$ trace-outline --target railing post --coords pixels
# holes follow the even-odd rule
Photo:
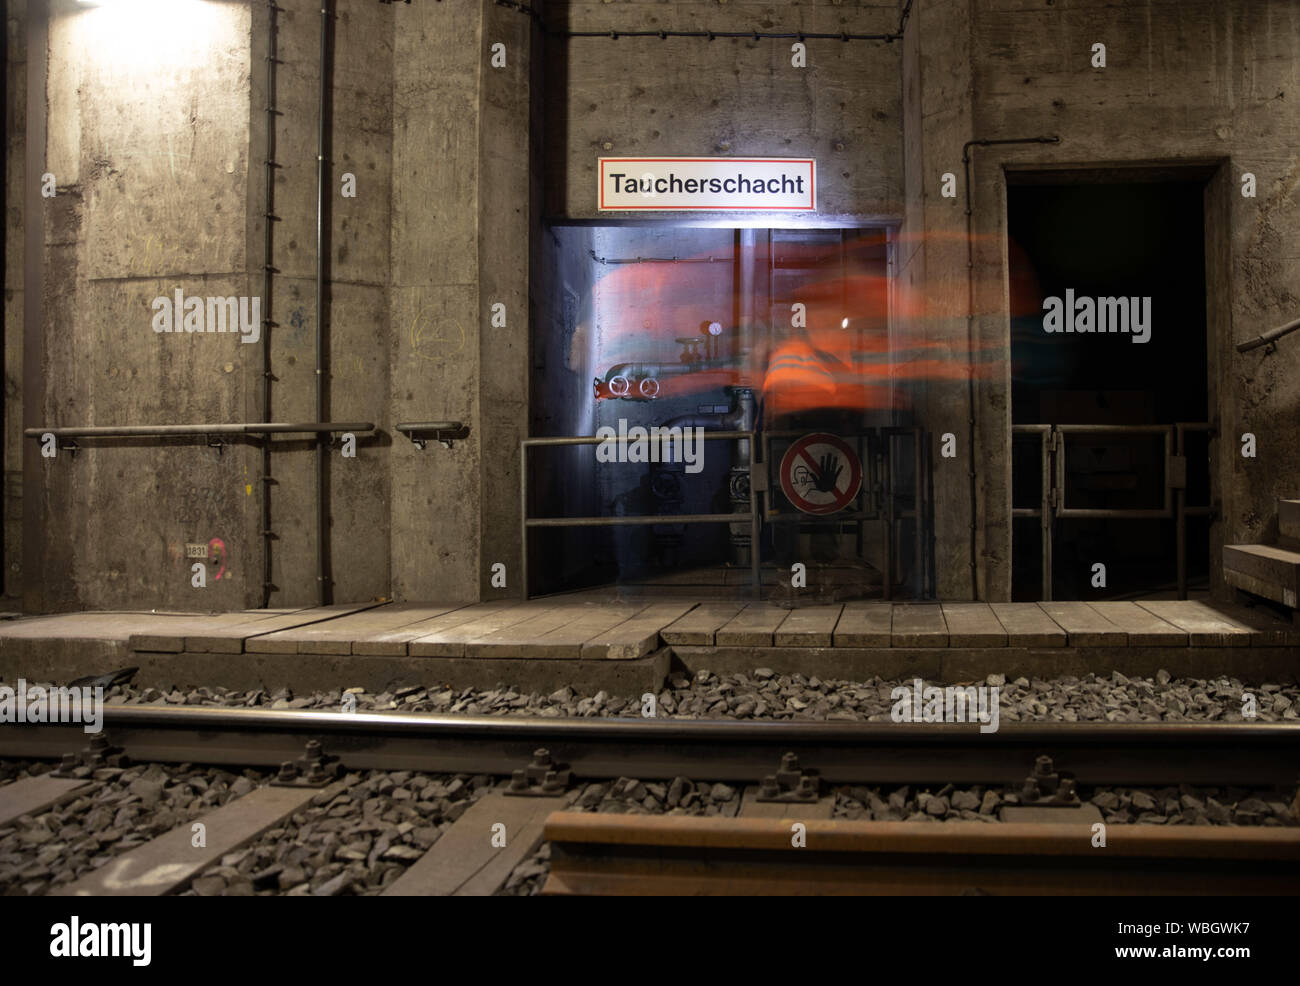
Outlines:
[[[522,600],[526,602],[529,598],[528,537],[528,458],[527,454],[528,443],[526,438],[520,445],[520,522],[521,544],[520,548]]]

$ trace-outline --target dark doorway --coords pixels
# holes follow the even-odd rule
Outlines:
[[[1070,431],[1057,436],[1048,485],[1069,508],[1098,511],[1167,511],[1171,488],[1181,481],[1166,463],[1166,437],[1155,426],[1207,421],[1207,367],[1203,179],[1169,180],[1167,172],[1160,180],[1064,180],[1041,174],[1008,177],[1008,211],[1013,425],[1102,426],[1098,432]],[[1167,593],[1174,588],[1176,527],[1173,517],[1057,517],[1051,527],[1052,597],[1059,599],[1092,599]],[[1043,536],[1038,517],[1017,516],[1013,528],[1013,599],[1042,597]],[[1019,508],[1038,508],[1044,487],[1038,435],[1020,433],[1013,440],[1013,504]],[[1193,430],[1186,435],[1187,504],[1209,502],[1204,434]],[[1205,518],[1190,518],[1187,538],[1190,585],[1205,581],[1208,571],[1208,530]],[[1095,585],[1097,563],[1105,564],[1105,587]],[[1121,431],[1113,426],[1146,426],[1148,431]]]

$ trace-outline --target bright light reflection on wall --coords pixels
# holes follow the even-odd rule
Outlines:
[[[75,11],[75,33],[86,46],[87,56],[105,68],[120,66],[166,68],[211,61],[213,44],[228,34],[232,19],[230,6],[198,0],[98,0],[94,3],[79,3]]]

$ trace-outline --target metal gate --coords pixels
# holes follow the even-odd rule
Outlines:
[[[1164,425],[1021,424],[1012,426],[1013,434],[1035,434],[1039,436],[1041,481],[1041,501],[1038,507],[1012,508],[1012,517],[1039,517],[1042,536],[1042,600],[1052,600],[1052,552],[1054,521],[1059,518],[1129,518],[1174,519],[1176,523],[1176,562],[1178,599],[1187,599],[1187,556],[1186,518],[1190,516],[1211,516],[1211,504],[1191,505],[1186,503],[1187,474],[1186,435],[1191,432],[1213,433],[1209,423],[1178,422]],[[1071,436],[1108,435],[1164,435],[1164,497],[1162,507],[1123,509],[1070,507],[1065,501],[1066,477],[1066,446]]]

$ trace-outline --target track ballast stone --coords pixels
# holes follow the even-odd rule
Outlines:
[[[999,709],[1001,721],[1126,722],[1246,721],[1271,722],[1300,720],[1300,686],[1293,682],[1247,686],[1238,678],[1175,679],[1162,670],[1153,679],[1119,674],[1006,679],[1001,675],[989,675],[983,682],[957,682],[999,687]],[[750,673],[717,674],[703,669],[692,676],[676,671],[656,697],[657,718],[890,722],[894,687],[912,688],[913,679],[887,680],[875,677],[859,682],[780,674],[761,667]],[[360,688],[346,689],[358,711],[388,711],[448,714],[599,718],[640,718],[643,697],[611,695],[602,690],[586,696],[567,686],[548,694],[520,691],[505,685],[489,690],[412,685],[373,695]],[[343,689],[296,695],[288,689],[235,691],[203,687],[185,691],[115,686],[105,697],[110,703],[287,709],[340,709],[345,702]],[[1244,692],[1255,696],[1256,716],[1248,721],[1242,715]]]
[[[235,773],[221,769],[183,765],[141,764],[121,768],[79,769],[90,783],[73,798],[35,816],[22,816],[0,830],[0,895],[39,895],[75,880],[124,853],[216,809],[260,785],[268,775],[256,769]],[[0,783],[43,774],[54,768],[50,764],[0,762]]]
[[[374,770],[347,774],[341,781],[322,790],[303,808],[238,851],[230,853],[196,877],[186,894],[204,896],[304,896],[377,895],[420,858],[477,798],[493,788],[495,780],[487,775],[442,775]]]

